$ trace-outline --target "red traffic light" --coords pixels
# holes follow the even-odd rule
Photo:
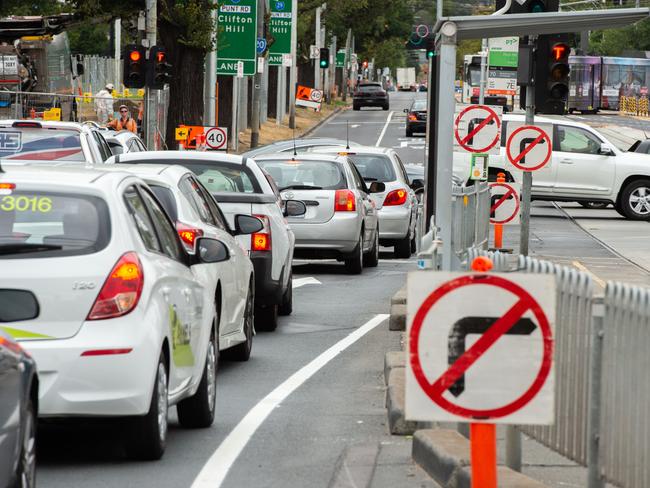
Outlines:
[[[557,43],[552,46],[551,51],[551,56],[554,61],[560,61],[567,58],[570,52],[570,48],[567,44],[563,43]]]
[[[141,58],[141,54],[138,50],[134,50],[129,53],[129,59],[134,62],[136,62],[140,60]]]
[[[164,63],[166,60],[166,53],[162,51],[158,51],[156,54],[156,59],[158,63]]]

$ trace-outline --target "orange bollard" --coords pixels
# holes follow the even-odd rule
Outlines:
[[[486,272],[490,271],[493,267],[493,263],[491,259],[487,257],[483,256],[478,256],[472,261],[471,266],[471,270],[479,272]]]
[[[495,249],[502,249],[503,245],[503,224],[494,224],[494,231]],[[497,176],[497,183],[505,183],[505,174],[501,171]]]
[[[496,428],[494,424],[490,424],[470,423],[471,461],[471,484],[472,488],[497,488],[497,467],[496,444]]]

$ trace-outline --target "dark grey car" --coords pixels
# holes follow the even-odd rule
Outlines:
[[[0,289],[0,487],[35,487],[36,443],[36,423],[38,404],[38,379],[35,363],[12,336],[17,337],[21,335],[19,325],[12,323],[35,318],[39,312],[35,297],[31,292],[20,290]]]

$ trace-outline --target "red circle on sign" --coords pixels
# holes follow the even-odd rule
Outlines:
[[[516,191],[513,187],[504,183],[500,183],[490,183],[490,189],[497,186],[504,187],[508,190],[506,194],[514,194],[516,206],[514,211],[512,215],[506,219],[502,220],[497,220],[490,218],[490,223],[495,224],[504,224],[509,222],[513,220],[517,215],[520,207],[520,203],[519,196]]]
[[[461,147],[469,152],[478,153],[482,153],[490,150],[500,141],[500,132],[501,122],[496,112],[487,106],[481,105],[470,105],[460,112],[455,121],[454,128],[454,135],[456,140]],[[462,117],[470,110],[481,110],[486,111],[490,114],[486,119],[488,122],[484,122],[485,126],[490,120],[495,120],[497,125],[497,133],[493,141],[487,146],[483,148],[472,148],[466,144],[468,138],[470,140],[469,133],[462,141],[461,139],[458,130],[459,123]],[[475,134],[481,131],[475,129]]]
[[[473,274],[459,277],[443,284],[431,293],[424,301],[415,315],[409,335],[410,353],[410,364],[415,377],[420,387],[431,400],[442,408],[455,415],[467,418],[485,420],[504,417],[513,413],[527,405],[539,392],[543,386],[551,370],[553,349],[553,341],[551,327],[545,314],[535,299],[525,290],[515,283],[499,276],[482,274]],[[447,370],[443,376],[432,383],[427,379],[420,362],[419,347],[419,337],[425,318],[437,302],[449,293],[462,287],[481,284],[499,287],[519,297],[519,301],[510,310],[522,303],[527,306],[523,313],[531,310],[537,320],[543,339],[543,356],[540,368],[533,383],[520,397],[508,404],[498,408],[480,410],[467,408],[453,403],[442,397],[448,386],[443,382],[443,388],[441,392],[437,391],[438,382],[444,378],[451,370]],[[467,352],[459,360],[463,358]]]
[[[535,126],[528,125],[517,128],[509,137],[506,144],[506,154],[509,161],[516,167],[525,171],[535,171],[546,165],[550,159],[552,152],[552,145],[551,140],[548,134],[540,128]],[[515,135],[526,129],[532,129],[540,134],[536,140],[544,139],[547,143],[548,150],[545,159],[539,164],[533,167],[527,167],[517,164],[522,157],[522,154],[524,155],[534,147],[537,143],[527,146],[524,153],[520,153],[516,158],[512,156],[511,149],[511,144]]]
[[[206,139],[206,145],[211,149],[220,149],[225,146],[227,142],[227,138],[226,133],[222,128],[218,127],[214,127],[209,129],[205,135]],[[217,145],[212,145],[209,141],[209,137],[212,132],[216,132],[223,137],[223,142]]]

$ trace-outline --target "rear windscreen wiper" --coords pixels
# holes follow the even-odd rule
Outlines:
[[[15,254],[24,253],[45,251],[52,250],[58,250],[63,249],[61,245],[42,244],[30,243],[17,243],[13,244],[0,244],[0,255]]]

